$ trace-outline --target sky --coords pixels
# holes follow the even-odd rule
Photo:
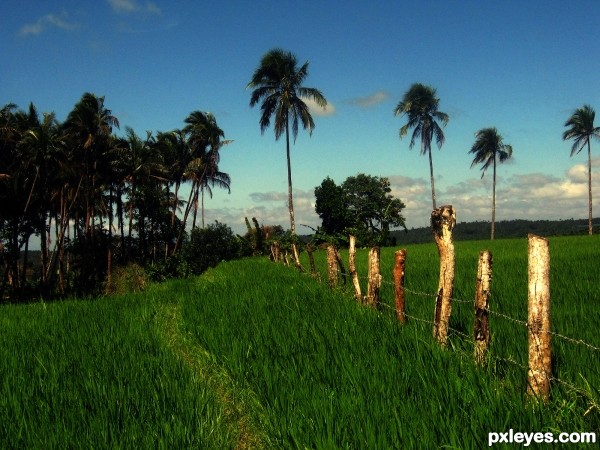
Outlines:
[[[285,138],[276,141],[272,127],[261,134],[259,123],[260,109],[249,107],[250,91],[246,87],[263,54],[278,47],[295,53],[300,63],[309,62],[309,73],[304,86],[318,88],[329,102],[326,110],[313,109],[316,126],[311,136],[302,129],[291,151],[297,229],[300,235],[321,224],[314,210],[314,190],[328,175],[338,184],[359,173],[390,178],[392,194],[407,204],[403,212],[408,229],[427,225],[432,210],[428,158],[419,154],[419,144],[409,150],[410,135],[401,140],[398,133],[406,118],[394,116],[393,111],[407,89],[416,82],[434,86],[440,99],[439,109],[449,115],[443,148],[433,150],[437,205],[452,204],[457,212],[457,222],[491,220],[492,175],[471,167],[473,156],[468,153],[480,128],[495,126],[513,150],[513,158],[498,168],[496,220],[587,218],[587,152],[570,157],[571,143],[561,140],[565,122],[575,109],[587,104],[600,110],[600,1],[515,0],[325,1],[272,1],[56,0],[52,1],[4,0],[0,20],[0,106],[12,102],[25,109],[32,101],[41,112],[54,112],[62,122],[85,91],[105,97],[105,105],[121,121],[120,135],[127,125],[139,134],[182,128],[190,111],[212,111],[230,143],[221,150],[220,169],[231,176],[231,193],[215,189],[213,198],[206,201],[206,222],[223,221],[239,234],[245,232],[244,217],[256,217],[261,224],[288,226]],[[600,142],[592,143],[593,171],[600,171]],[[593,188],[600,196],[600,177],[593,176]]]

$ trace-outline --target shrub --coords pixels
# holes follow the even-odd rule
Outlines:
[[[217,221],[204,229],[194,229],[191,234],[189,241],[183,249],[183,257],[191,274],[199,274],[211,267],[215,267],[219,262],[231,260],[240,257],[241,245],[239,238],[234,235],[230,227]]]
[[[107,282],[105,291],[108,295],[128,293],[136,292],[140,292],[144,290],[147,284],[146,273],[143,267],[142,267],[136,263],[130,263],[128,265],[116,268],[112,273],[110,283]]]

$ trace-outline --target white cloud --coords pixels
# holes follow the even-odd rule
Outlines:
[[[34,23],[24,25],[19,32],[19,36],[37,35],[42,33],[50,28],[57,28],[70,31],[76,29],[79,25],[69,22],[67,13],[63,12],[61,15],[53,14],[48,14],[40,18]]]
[[[317,116],[330,116],[336,114],[336,109],[332,102],[328,102],[325,108],[318,105],[315,101],[311,99],[303,98],[302,100],[306,103],[309,108],[310,114]]]
[[[357,97],[349,100],[350,104],[364,108],[369,108],[381,103],[385,102],[390,96],[388,92],[384,91],[377,91],[373,93],[364,97]]]
[[[162,12],[158,6],[153,2],[149,1],[142,5],[141,5],[135,0],[107,0],[109,4],[114,11],[118,13],[134,13],[138,12],[151,14],[160,15]]]
[[[507,177],[498,176],[496,191],[496,220],[527,219],[566,219],[587,217],[587,164],[579,164],[568,168],[562,177],[539,173],[518,174]],[[491,220],[492,196],[491,177],[474,177],[452,184],[445,184],[441,178],[436,178],[436,195],[437,205],[451,204],[457,209],[457,222],[486,221]],[[218,220],[229,225],[237,233],[243,234],[245,230],[244,217],[256,217],[260,224],[279,225],[289,229],[289,216],[286,191],[253,192],[249,195],[250,205],[243,207],[206,209],[206,223]],[[408,228],[428,226],[432,207],[430,181],[424,178],[399,175],[388,175],[393,195],[403,201],[407,207],[403,210]],[[314,209],[314,190],[294,190],[295,218],[299,235],[312,232],[309,228],[300,225],[304,224],[316,228],[321,222]],[[600,198],[600,176],[593,176],[593,189]],[[600,158],[593,161],[596,170],[600,170]]]

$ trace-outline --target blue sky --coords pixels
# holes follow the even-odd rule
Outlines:
[[[413,82],[434,85],[441,100],[439,109],[450,115],[444,148],[433,151],[438,204],[454,204],[458,221],[489,220],[491,205],[491,172],[481,179],[478,168],[469,169],[475,131],[494,125],[514,149],[514,160],[500,167],[497,191],[497,220],[520,218],[587,218],[586,152],[570,158],[570,143],[562,141],[563,124],[574,109],[588,103],[600,111],[600,4],[597,0],[555,1],[327,1],[258,1],[254,2],[130,0],[56,1],[4,0],[0,22],[0,104],[13,102],[24,109],[31,100],[42,111],[54,111],[62,121],[85,91],[105,96],[105,104],[122,123],[143,135],[146,130],[165,131],[182,127],[184,118],[193,110],[211,111],[232,144],[223,149],[220,168],[232,177],[231,194],[217,191],[207,203],[206,219],[224,221],[237,232],[244,231],[243,216],[256,217],[261,223],[289,226],[286,203],[285,140],[275,141],[272,128],[260,135],[258,108],[250,108],[247,84],[263,53],[277,46],[295,53],[300,62],[310,61],[306,86],[319,88],[330,103],[326,112],[314,111],[316,127],[311,138],[302,130],[291,152],[297,223],[317,226],[320,222],[314,211],[314,189],[327,175],[339,183],[358,173],[390,177],[394,194],[407,204],[405,212],[408,228],[427,225],[431,207],[427,158],[419,155],[418,147],[408,150],[409,138],[400,140],[398,132],[405,120],[393,116],[393,109]],[[594,177],[594,189],[600,196],[600,178]],[[600,157],[594,159],[595,171],[600,170]],[[600,141],[591,148],[600,156]]]

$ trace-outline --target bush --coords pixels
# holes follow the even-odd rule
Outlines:
[[[147,284],[146,274],[144,268],[135,263],[131,263],[125,266],[116,268],[113,272],[109,284],[107,281],[105,290],[106,294],[110,295],[127,293],[140,292],[144,290]]]
[[[234,235],[230,227],[217,221],[204,229],[194,229],[191,234],[190,239],[183,249],[183,256],[184,260],[187,264],[189,272],[196,275],[202,273],[210,267],[215,267],[219,262],[231,260],[240,257],[241,251],[241,244],[239,238]]]

